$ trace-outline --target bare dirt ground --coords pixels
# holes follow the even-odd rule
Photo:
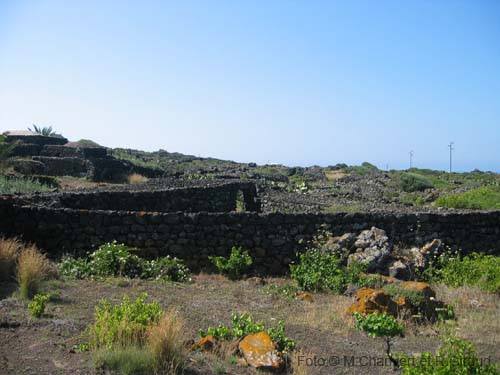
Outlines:
[[[269,288],[253,279],[233,282],[217,275],[200,274],[190,283],[181,284],[139,280],[111,279],[100,281],[51,281],[45,287],[46,291],[56,293],[57,297],[49,304],[45,315],[39,319],[31,318],[24,301],[15,297],[15,286],[11,284],[0,284],[0,350],[0,374],[101,374],[103,370],[96,369],[92,359],[92,353],[75,351],[76,345],[85,341],[85,328],[92,323],[96,306],[103,297],[118,303],[125,294],[134,297],[145,291],[151,300],[157,300],[164,309],[175,308],[181,312],[187,323],[186,340],[198,338],[198,329],[221,323],[229,324],[231,312],[247,312],[268,326],[275,326],[278,320],[285,320],[287,335],[297,342],[303,360],[314,357],[330,359],[334,365],[337,359],[341,362],[335,366],[322,366],[320,359],[315,366],[295,367],[295,374],[395,374],[389,366],[349,366],[344,358],[367,356],[374,358],[383,358],[383,342],[367,337],[353,327],[352,318],[345,313],[353,298],[325,293],[313,294],[314,303],[291,299],[269,292]],[[416,354],[426,351],[434,352],[449,334],[472,341],[476,345],[481,357],[490,357],[492,362],[500,363],[500,297],[465,288],[453,289],[436,285],[437,298],[454,305],[457,318],[456,322],[418,325],[407,324],[405,337],[395,339],[394,353]],[[238,361],[217,358],[214,354],[191,352],[187,374],[256,374],[257,372]],[[287,279],[270,278],[263,281],[268,285],[292,283]],[[297,354],[292,354],[292,361],[297,362],[299,358]]]

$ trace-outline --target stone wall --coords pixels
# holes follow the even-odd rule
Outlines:
[[[228,255],[232,246],[243,246],[251,251],[257,270],[263,273],[279,274],[287,271],[289,263],[295,259],[296,252],[303,250],[305,243],[321,230],[328,230],[338,235],[348,232],[356,232],[375,226],[385,230],[394,242],[406,246],[423,243],[433,238],[441,238],[447,245],[461,249],[466,252],[476,250],[500,254],[500,212],[457,213],[439,214],[388,214],[384,213],[350,214],[272,214],[224,212],[204,213],[172,212],[168,213],[95,210],[24,205],[10,198],[2,198],[0,202],[0,226],[2,234],[22,236],[24,240],[32,241],[54,256],[69,253],[81,255],[105,242],[116,240],[142,249],[143,255],[151,257],[169,254],[184,259],[193,270],[210,268],[209,255]]]
[[[17,198],[17,202],[22,202],[23,205],[32,205],[91,210],[136,211],[171,212],[183,211],[188,212],[198,212],[202,211],[213,212],[228,212],[236,210],[238,192],[242,191],[247,211],[259,211],[260,207],[258,202],[255,184],[242,182],[229,183],[192,187],[152,190],[110,190],[83,192],[67,192],[52,194],[37,194]]]

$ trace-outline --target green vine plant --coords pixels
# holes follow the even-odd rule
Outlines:
[[[353,314],[356,320],[355,327],[367,333],[369,337],[375,338],[379,337],[383,338],[386,345],[385,351],[388,358],[394,366],[395,368],[399,368],[399,361],[392,355],[391,350],[392,338],[396,336],[402,336],[404,332],[404,326],[393,317],[384,312],[385,313],[372,313],[365,316],[358,313]]]

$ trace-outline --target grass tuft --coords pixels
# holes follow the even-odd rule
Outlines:
[[[22,243],[17,240],[18,239],[12,238],[13,239],[0,238],[0,280],[8,281],[14,276],[15,272],[16,260],[18,253],[19,249],[22,247]]]
[[[147,345],[153,357],[155,370],[159,373],[164,374],[176,374],[182,371],[185,366],[187,351],[183,341],[183,337],[185,330],[185,325],[184,320],[180,317],[178,312],[172,310],[165,313],[161,319],[149,329],[147,337]]]
[[[129,175],[127,179],[129,184],[134,184],[143,183],[148,181],[148,178],[142,175],[137,173],[132,173],[134,174]]]
[[[52,269],[49,261],[44,254],[41,253],[35,245],[30,245],[22,250],[17,260],[17,280],[19,285],[21,298],[31,298],[39,291],[41,282],[48,277]]]
[[[134,346],[129,346],[124,348],[119,348],[111,350],[100,350],[96,352],[94,358],[95,366],[100,369],[111,370],[124,375],[147,375],[155,373],[153,355],[147,349]]]

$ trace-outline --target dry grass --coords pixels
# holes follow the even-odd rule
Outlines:
[[[134,174],[129,175],[127,179],[129,184],[134,184],[143,183],[148,181],[148,178],[142,175],[137,173],[132,173]]]
[[[302,348],[291,353],[288,364],[287,371],[288,374],[299,375],[313,375],[315,371],[314,366],[311,365],[312,362],[314,362],[315,355],[311,352],[303,350]]]
[[[453,306],[457,320],[454,328],[458,337],[471,341],[476,345],[496,347],[500,336],[500,319],[497,318],[500,314],[500,296],[496,294],[484,292],[476,288],[466,287],[453,288],[442,285],[437,285],[435,289],[437,293],[437,298]]]
[[[325,175],[327,179],[327,180],[332,181],[345,177],[347,174],[339,170],[334,170],[336,171],[325,171]]]
[[[184,321],[177,311],[171,310],[164,314],[160,321],[149,329],[147,337],[147,346],[152,354],[154,361],[156,370],[162,374],[175,374],[180,372],[184,369],[187,356],[187,349],[184,340],[185,325]]]
[[[0,280],[8,280],[14,276],[17,256],[19,249],[23,246],[22,243],[15,238],[9,239],[4,238],[0,238]]]
[[[49,261],[44,254],[41,253],[35,245],[30,245],[22,250],[17,260],[17,280],[19,285],[21,298],[30,298],[38,292],[41,282],[48,277],[51,272],[52,268]]]

